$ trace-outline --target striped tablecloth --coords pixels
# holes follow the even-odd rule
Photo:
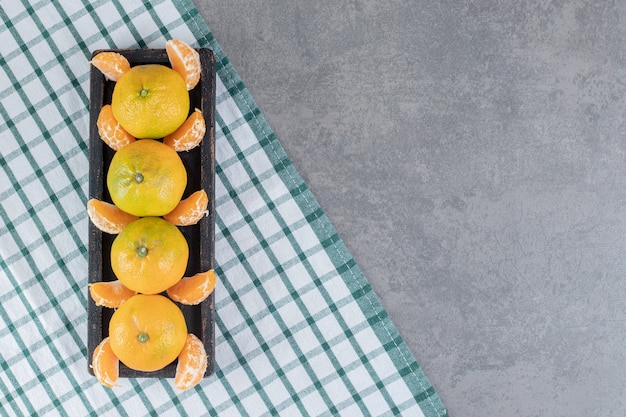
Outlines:
[[[447,416],[446,410],[326,216],[291,163],[257,106],[197,11],[188,0],[169,1],[3,0],[0,4],[0,159],[0,415],[129,415],[214,415],[227,416],[372,415]],[[219,280],[216,295],[216,373],[189,391],[177,392],[170,379],[122,379],[120,388],[105,389],[87,371],[87,216],[85,206],[88,197],[89,65],[91,50],[107,48],[163,48],[167,39],[179,38],[196,47],[212,48],[217,57],[216,134],[216,270]]]

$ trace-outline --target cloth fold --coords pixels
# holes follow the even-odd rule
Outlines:
[[[190,1],[25,1],[11,0],[0,3],[0,119],[0,265],[0,409],[3,415],[306,415],[374,415],[447,416],[446,410],[327,217],[295,169],[247,89]],[[120,387],[105,389],[87,371],[87,216],[85,206],[88,197],[89,57],[96,48],[163,48],[167,39],[179,38],[194,46],[213,49],[217,58],[216,129],[216,213],[215,260],[217,276],[215,374],[187,392],[178,392],[169,379],[120,379]]]

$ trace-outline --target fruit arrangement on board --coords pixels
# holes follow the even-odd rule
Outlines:
[[[201,111],[195,108],[191,113],[189,93],[200,80],[201,64],[198,52],[183,41],[170,39],[165,46],[171,67],[151,63],[132,66],[124,56],[115,52],[100,52],[90,61],[107,79],[115,82],[111,103],[103,106],[98,116],[97,127],[101,139],[115,152],[108,168],[106,184],[112,203],[93,198],[87,202],[87,211],[91,222],[102,231],[115,236],[110,251],[110,264],[117,280],[96,282],[89,285],[89,293],[96,305],[114,309],[109,323],[108,334],[94,350],[91,368],[99,382],[109,388],[117,385],[120,361],[130,369],[146,372],[157,371],[178,360],[173,386],[181,390],[189,389],[200,382],[207,367],[207,355],[202,341],[188,330],[183,313],[176,304],[197,305],[209,297],[216,285],[215,271],[209,270],[185,277],[189,254],[188,242],[178,227],[194,225],[208,214],[208,194],[201,188],[182,200],[187,184],[187,172],[178,152],[188,151],[199,145],[205,136],[206,124]]]

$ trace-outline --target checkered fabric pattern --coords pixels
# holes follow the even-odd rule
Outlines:
[[[317,202],[290,162],[249,93],[192,4],[188,0],[170,1],[2,0],[0,8],[0,186],[0,415],[140,416],[145,415],[295,416],[368,415],[447,416],[446,410]],[[220,280],[216,292],[216,373],[188,392],[174,390],[171,379],[121,379],[119,388],[105,389],[87,371],[87,218],[85,206],[88,197],[89,59],[92,50],[103,48],[162,48],[167,39],[180,38],[195,46],[211,48],[217,55],[216,133],[216,271]]]

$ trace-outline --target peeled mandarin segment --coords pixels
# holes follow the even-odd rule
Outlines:
[[[208,196],[204,190],[200,190],[195,192],[185,199],[180,202],[173,211],[165,215],[164,219],[177,226],[187,226],[196,224],[204,217],[208,214],[207,205],[208,207]]]
[[[87,202],[87,211],[91,221],[98,229],[106,233],[113,234],[118,234],[130,223],[138,218],[138,217],[125,212],[120,209],[113,204],[93,198]]]
[[[116,151],[125,146],[135,141],[135,138],[120,126],[113,114],[111,105],[109,104],[103,106],[100,112],[96,123],[100,137],[111,148]]]
[[[119,375],[119,360],[113,352],[108,337],[106,337],[95,349],[93,353],[92,364],[92,369],[98,381],[103,385],[107,387],[111,387],[118,386],[117,382]]]
[[[112,52],[100,52],[91,60],[91,64],[93,65],[102,72],[106,79],[116,82],[124,73],[131,69],[129,62],[125,57],[118,53]]]
[[[207,355],[202,342],[194,335],[189,332],[186,343],[178,357],[178,362],[174,382],[174,386],[178,389],[183,391],[191,388],[198,384],[202,379],[207,367]]]
[[[163,143],[172,147],[176,152],[188,151],[196,147],[204,138],[206,131],[206,124],[201,111],[197,107],[194,111],[178,129],[173,133],[164,138]]]
[[[201,67],[199,54],[197,51],[182,40],[170,40],[166,42],[166,51],[172,68],[182,76],[185,81],[188,90],[192,89],[196,86],[200,79],[200,71]]]
[[[185,277],[172,287],[167,290],[167,295],[174,301],[187,305],[197,305],[203,301],[214,291],[216,284],[216,275],[213,269],[208,271],[199,273],[191,277]]]
[[[122,284],[119,280],[109,282],[100,282],[89,284],[89,290],[91,297],[97,306],[102,306],[110,308],[116,308],[131,297],[137,293],[129,289]]]

